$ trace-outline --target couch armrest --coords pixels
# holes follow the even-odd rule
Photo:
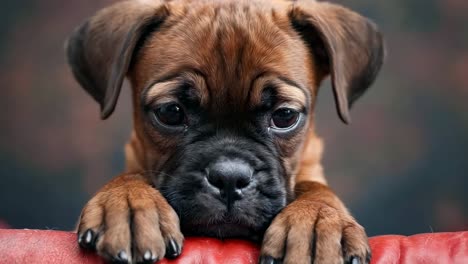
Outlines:
[[[372,264],[391,264],[403,263],[407,264],[430,263],[438,264],[445,263],[468,264],[468,232],[457,232],[455,233],[443,233],[421,234],[407,237],[392,235],[373,237],[370,241],[373,257]],[[93,253],[80,250],[76,241],[76,234],[71,232],[57,231],[0,229],[0,263],[45,263],[49,264],[60,263],[76,264],[80,263],[91,264],[104,263],[104,261]],[[164,260],[158,263],[164,264],[219,263],[234,263],[238,264],[249,263],[256,263],[258,256],[258,246],[250,242],[238,240],[227,240],[223,241],[209,238],[186,238],[183,253],[177,260]]]

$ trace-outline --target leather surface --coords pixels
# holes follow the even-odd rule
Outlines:
[[[457,232],[455,233],[443,233],[421,234],[408,237],[391,235],[374,237],[370,239],[373,257],[372,264],[442,264],[446,263],[463,264],[468,264],[468,232]],[[80,263],[91,264],[104,263],[104,261],[93,253],[80,250],[76,241],[76,234],[71,232],[57,231],[0,229],[0,263],[44,263],[52,264],[59,263],[76,264]],[[247,241],[233,240],[222,241],[208,238],[186,238],[182,256],[175,260],[161,260],[160,264],[195,264],[230,263],[237,264],[256,263],[258,256],[258,246]]]

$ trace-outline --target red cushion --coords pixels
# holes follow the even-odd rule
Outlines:
[[[370,239],[373,257],[371,263],[396,263],[405,263],[410,264],[427,263],[442,264],[447,263],[468,264],[468,232],[458,232],[456,233],[437,233],[416,235],[408,237],[395,235],[374,237]],[[0,263],[65,263],[69,264],[80,263],[105,263],[94,254],[80,250],[77,244],[75,233],[58,231],[24,230],[6,230],[0,230]],[[199,263],[233,263],[237,264],[250,263],[256,263],[258,255],[258,246],[245,241],[233,240],[222,241],[208,238],[187,238],[185,242],[182,256],[172,261],[166,260],[159,262],[165,264],[176,263],[180,264]]]

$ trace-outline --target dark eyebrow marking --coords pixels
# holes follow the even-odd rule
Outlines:
[[[195,83],[191,80],[181,80],[181,82],[179,86],[173,92],[174,94],[183,105],[190,107],[195,107],[199,106],[201,102],[201,98],[199,94],[199,92],[195,87],[194,89]]]
[[[270,82],[267,82],[263,90],[262,91],[259,108],[263,110],[268,110],[272,108],[276,103],[277,99],[277,88],[274,83]]]

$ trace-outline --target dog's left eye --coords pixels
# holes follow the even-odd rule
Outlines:
[[[300,114],[301,113],[296,110],[289,108],[281,108],[273,112],[273,113],[271,117],[271,125],[273,128],[286,129],[291,127],[296,124],[299,119]]]
[[[176,103],[169,103],[171,104],[166,104],[161,106],[154,111],[154,114],[158,121],[163,124],[169,126],[179,126],[184,124],[186,120],[184,111],[182,107],[178,104]]]

